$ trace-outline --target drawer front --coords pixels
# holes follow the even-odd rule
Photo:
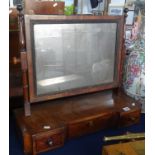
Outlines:
[[[86,120],[77,122],[75,123],[70,123],[68,127],[68,138],[71,138],[84,135],[85,134],[90,133],[103,129],[115,126],[118,119],[118,116],[116,115],[104,115],[106,116],[102,116],[95,118]]]
[[[129,126],[137,123],[140,121],[140,113],[141,115],[140,110],[136,110],[138,111],[134,111],[129,113],[124,113],[124,114],[120,116],[120,120],[119,125],[121,127]]]
[[[40,135],[35,138],[35,151],[33,152],[37,152],[37,153],[49,150],[62,146],[64,144],[65,134],[64,132],[60,131],[59,131],[55,133],[52,130],[52,133],[47,133]]]

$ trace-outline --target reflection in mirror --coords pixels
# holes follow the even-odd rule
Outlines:
[[[35,24],[33,29],[34,33],[35,64],[36,90],[36,94],[39,95],[61,92],[72,89],[94,86],[102,84],[113,83],[115,74],[114,72],[115,62],[115,47],[116,37],[117,23],[97,23],[81,24],[73,23],[71,24]]]

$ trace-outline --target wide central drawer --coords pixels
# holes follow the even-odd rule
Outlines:
[[[92,117],[84,118],[81,120],[76,120],[72,122],[71,121],[68,125],[68,138],[71,138],[83,135],[89,133],[90,133],[103,129],[115,126],[118,119],[118,115],[115,113],[109,113],[111,114],[107,113],[109,114],[101,114],[97,116]]]

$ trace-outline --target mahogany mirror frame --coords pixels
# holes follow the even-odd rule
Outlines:
[[[28,69],[29,89],[29,98],[31,103],[40,101],[44,101],[58,98],[76,95],[81,94],[94,92],[103,90],[108,89],[119,87],[120,81],[121,64],[122,52],[122,44],[123,32],[122,34],[123,26],[123,21],[121,16],[116,17],[108,16],[62,16],[38,15],[26,15],[25,18],[26,41],[27,56],[28,64]],[[64,22],[68,21],[75,22],[73,21],[78,22],[84,21],[87,22],[91,21],[95,22],[95,21],[99,20],[103,22],[115,22],[119,25],[117,25],[117,29],[116,50],[116,58],[116,67],[117,73],[116,77],[113,82],[109,84],[105,84],[97,86],[88,87],[84,88],[79,88],[71,90],[67,90],[67,91],[54,94],[50,94],[37,96],[36,94],[35,85],[34,73],[33,60],[33,54],[31,36],[31,30],[32,26],[31,22],[34,21],[47,21],[47,19],[50,23],[50,21],[55,22],[59,22],[57,21]]]

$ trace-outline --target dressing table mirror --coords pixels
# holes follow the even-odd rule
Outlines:
[[[27,154],[31,154],[35,155],[41,152],[54,149],[63,146],[66,140],[104,129],[114,128],[128,126],[139,122],[141,108],[140,104],[120,91],[122,73],[123,57],[123,46],[124,16],[101,16],[79,15],[74,16],[42,15],[23,15],[21,7],[19,10],[20,45],[21,53],[21,63],[23,79],[24,105],[24,109],[19,109],[15,110],[15,115],[17,123],[22,134],[24,151]]]

